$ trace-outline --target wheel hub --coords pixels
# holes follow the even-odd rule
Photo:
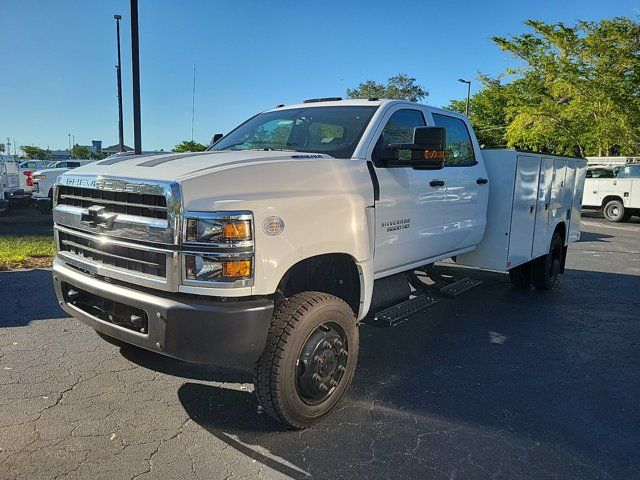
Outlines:
[[[346,336],[340,327],[334,324],[322,324],[309,337],[302,349],[297,364],[297,370],[296,387],[304,402],[312,405],[319,404],[328,398],[342,380],[346,367],[348,352]]]

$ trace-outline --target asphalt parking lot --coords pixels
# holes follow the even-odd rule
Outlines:
[[[67,317],[58,309],[47,270],[0,272],[0,478],[218,479],[231,478],[474,478],[640,479],[640,221],[612,225],[594,215],[584,219],[582,240],[570,248],[566,274],[556,291],[516,291],[502,274],[472,273],[486,282],[454,300],[444,300],[393,329],[363,326],[359,366],[351,389],[330,417],[307,431],[288,431],[257,411],[249,374],[190,365],[131,348],[120,349],[101,340],[89,327]]]

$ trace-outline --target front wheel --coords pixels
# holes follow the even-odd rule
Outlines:
[[[304,292],[285,300],[274,313],[265,348],[254,368],[254,386],[259,403],[270,416],[297,429],[306,428],[326,415],[335,406],[352,380],[356,365],[359,345],[358,330],[354,313],[344,301],[332,295],[316,292]]]

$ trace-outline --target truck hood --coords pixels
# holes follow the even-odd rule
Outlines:
[[[244,166],[324,158],[331,159],[328,155],[275,151],[243,150],[245,151],[215,151],[152,155],[139,155],[127,156],[99,161],[74,169],[72,174],[85,175],[97,175],[105,177],[114,177],[138,179],[182,182],[191,177],[206,175],[231,168]]]
[[[175,154],[130,156],[103,160],[74,169],[58,177],[60,183],[69,184],[76,177],[100,177],[104,179],[117,179],[168,182],[179,183],[183,208],[190,211],[255,210],[260,204],[270,207],[299,201],[303,197],[314,197],[319,204],[328,197],[344,199],[355,194],[363,204],[371,205],[373,194],[371,178],[364,160],[348,159],[337,159],[327,155],[294,152],[245,150],[241,151],[219,151]]]

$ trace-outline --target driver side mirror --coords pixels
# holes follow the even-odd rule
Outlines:
[[[415,127],[413,133],[413,142],[409,144],[397,143],[391,143],[388,148],[394,150],[409,150],[411,154],[410,160],[401,160],[391,161],[389,166],[411,166],[416,169],[441,169],[444,167],[446,144],[446,130],[442,127]]]
[[[442,127],[415,127],[413,134],[413,142],[408,144],[396,143],[391,143],[385,147],[383,136],[381,135],[373,150],[372,159],[375,165],[379,167],[403,167],[410,166],[416,169],[441,169],[444,165],[446,145],[446,130]],[[399,152],[408,150],[410,153],[410,158],[402,158]]]
[[[224,135],[221,133],[217,133],[213,135],[212,140],[212,144],[214,144],[223,138]]]

